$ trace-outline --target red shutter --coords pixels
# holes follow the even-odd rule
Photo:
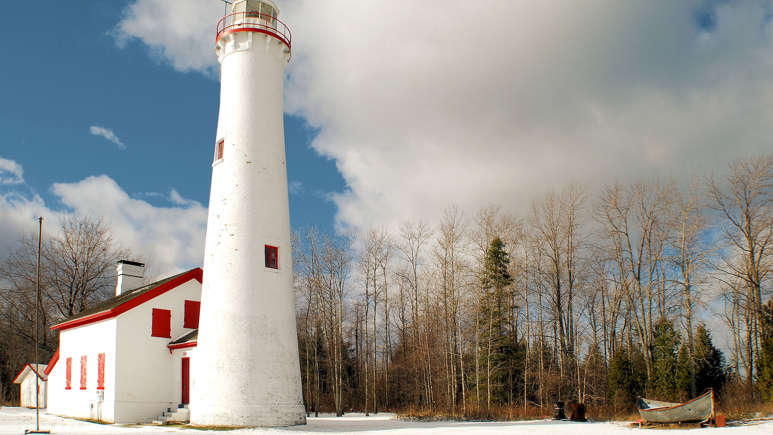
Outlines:
[[[105,365],[105,353],[99,353],[98,356],[98,367],[97,390],[104,390]]]
[[[70,357],[66,358],[66,382],[65,389],[69,390],[70,388],[71,390],[72,369],[72,359],[73,358]]]
[[[278,248],[274,246],[269,245],[265,245],[265,267],[269,268],[278,269]]]
[[[158,337],[171,338],[171,310],[152,308],[152,337]]]
[[[189,328],[194,329],[198,328],[200,307],[200,301],[195,301],[185,300],[184,307],[184,328]]]
[[[81,362],[80,385],[80,389],[82,390],[86,390],[87,388],[87,356],[83,355],[85,356],[81,356]]]

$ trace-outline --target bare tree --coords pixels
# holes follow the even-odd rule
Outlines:
[[[44,237],[42,243],[40,286],[41,290],[38,304],[41,358],[49,358],[55,349],[55,334],[50,331],[48,326],[78,313],[94,304],[112,296],[115,284],[115,261],[129,256],[128,250],[117,248],[108,227],[101,221],[88,217],[76,217],[68,216],[63,218],[57,235]],[[38,241],[34,235],[21,236],[16,248],[0,264],[0,313],[3,323],[3,342],[11,348],[27,347],[34,348],[35,288]],[[18,370],[26,362],[23,358],[12,362],[2,370]]]
[[[696,291],[702,283],[703,273],[708,265],[710,250],[706,243],[707,222],[704,216],[704,203],[695,184],[688,186],[685,192],[674,191],[675,201],[671,219],[671,225],[674,236],[671,241],[672,248],[671,263],[676,266],[678,273],[675,280],[682,290],[682,316],[684,320],[686,333],[689,364],[691,397],[696,396],[695,369],[695,350],[693,330],[693,320]]]
[[[723,273],[733,279],[741,280],[747,290],[749,303],[747,337],[747,367],[746,379],[750,386],[753,381],[754,366],[759,352],[759,318],[762,308],[762,292],[763,282],[767,280],[771,271],[771,261],[770,248],[773,241],[773,154],[733,162],[724,184],[713,178],[709,179],[708,186],[714,209],[722,216],[724,236],[731,249],[724,255],[720,267]]]

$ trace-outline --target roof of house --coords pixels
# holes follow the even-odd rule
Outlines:
[[[175,339],[169,342],[169,346],[176,344],[187,343],[192,341],[196,341],[199,337],[199,329],[195,329],[192,331],[187,333],[181,337]]]
[[[166,346],[169,348],[170,354],[175,349],[189,348],[193,347],[197,347],[198,328],[172,341]]]
[[[52,356],[44,371],[44,375],[48,376],[55,366],[59,359],[59,349],[58,347],[56,351]]]
[[[170,347],[172,345],[186,343],[190,342],[197,341],[198,329],[196,329],[174,340],[169,343]]]
[[[114,317],[166,292],[194,278],[201,283],[203,272],[201,268],[195,268],[190,270],[123,293],[93,306],[51,327],[52,330],[63,330]]]
[[[30,373],[34,373],[39,378],[46,382],[47,378],[44,374],[40,374],[48,367],[44,364],[31,364],[27,363],[24,367],[14,379],[13,383],[17,384],[21,383],[26,376]]]

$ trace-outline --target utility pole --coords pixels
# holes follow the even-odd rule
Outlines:
[[[36,278],[36,295],[35,318],[35,343],[33,367],[33,373],[35,374],[36,410],[36,426],[35,430],[25,430],[25,434],[51,433],[47,430],[40,430],[39,421],[39,403],[40,385],[41,377],[39,373],[40,368],[39,363],[39,321],[40,299],[40,273],[41,261],[42,239],[42,228],[43,216],[37,219],[39,224],[38,247],[37,259]]]

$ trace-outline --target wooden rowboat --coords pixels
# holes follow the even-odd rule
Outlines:
[[[641,416],[644,420],[654,423],[674,423],[703,421],[707,421],[714,418],[714,397],[713,390],[710,389],[705,393],[689,401],[682,403],[674,403],[658,401],[649,399],[639,398],[638,403],[638,409]]]

